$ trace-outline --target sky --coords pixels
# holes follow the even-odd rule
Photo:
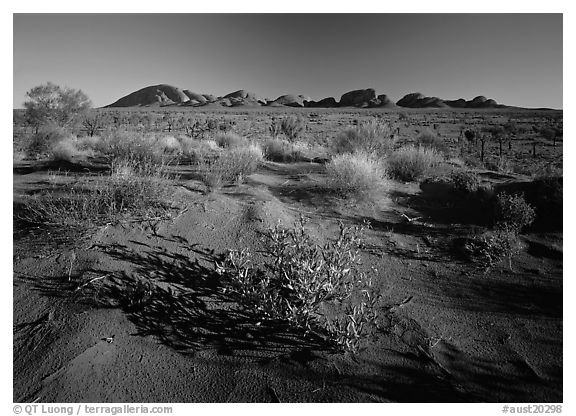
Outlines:
[[[220,96],[239,89],[252,91],[264,98],[274,99],[283,94],[302,94],[316,100],[333,96],[338,100],[343,93],[354,89],[374,88],[378,94],[386,94],[395,102],[412,91],[448,99],[471,99],[481,94],[503,104],[527,107],[562,108],[563,42],[563,14],[374,14],[13,14],[13,107],[22,109],[26,91],[47,81],[85,91],[96,107],[107,105],[132,92],[150,85],[169,84],[183,89]]]

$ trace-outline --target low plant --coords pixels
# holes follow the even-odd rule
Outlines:
[[[456,170],[451,173],[450,178],[455,190],[460,193],[466,195],[475,193],[481,185],[480,177],[474,172],[462,170]]]
[[[423,131],[417,138],[417,144],[422,147],[433,149],[441,153],[448,153],[448,147],[443,139],[435,133],[431,131]]]
[[[263,154],[261,148],[256,145],[249,145],[249,146],[234,148],[222,152],[214,158],[200,160],[198,165],[201,180],[205,183],[209,190],[217,189],[227,183],[242,182],[245,177],[255,172],[259,165],[263,159]]]
[[[291,142],[277,138],[271,138],[264,141],[262,146],[265,159],[276,162],[286,163],[298,161],[302,156],[300,150]]]
[[[289,141],[296,141],[300,137],[302,133],[305,129],[305,121],[301,116],[291,115],[282,119],[280,123],[280,131],[286,136]]]
[[[390,124],[376,118],[369,121],[365,122],[353,127],[349,127],[337,136],[334,143],[334,149],[337,154],[350,153],[361,151],[368,153],[375,153],[381,156],[390,152],[393,148],[396,141],[393,134],[393,129]]]
[[[168,210],[167,203],[172,195],[172,189],[167,182],[168,178],[164,170],[153,164],[143,164],[139,161],[130,162],[122,159],[112,163],[112,169],[110,175],[104,175],[91,179],[83,179],[66,186],[66,190],[62,191],[55,182],[54,189],[29,197],[25,200],[23,210],[20,214],[21,219],[34,223],[65,226],[84,227],[98,226],[125,216],[136,217],[145,217],[166,215]]]
[[[527,202],[522,194],[512,195],[502,192],[496,196],[496,199],[494,205],[494,218],[495,224],[498,228],[516,233],[518,233],[524,228],[532,224],[536,217],[535,209]]]
[[[468,259],[481,265],[486,271],[499,264],[507,258],[509,268],[512,269],[512,257],[519,252],[519,243],[517,234],[510,230],[498,229],[493,231],[488,231],[480,235],[467,239],[463,246],[464,252]]]
[[[214,135],[214,140],[220,147],[225,148],[229,148],[245,146],[247,145],[246,139],[236,133],[232,132],[222,132]]]
[[[360,199],[369,199],[380,192],[385,182],[385,171],[380,161],[373,155],[367,154],[363,152],[352,153],[336,155],[326,166],[327,182],[327,187],[340,195],[346,197],[354,197]]]
[[[305,221],[302,217],[294,229],[288,230],[277,226],[269,231],[264,240],[264,262],[255,262],[249,250],[229,251],[223,266],[219,269],[227,278],[229,293],[234,294],[242,306],[264,320],[280,320],[302,330],[307,334],[312,333],[323,336],[336,346],[356,352],[360,341],[367,336],[369,329],[365,322],[377,320],[376,304],[379,296],[375,295],[371,283],[358,268],[360,262],[359,249],[363,227],[346,227],[341,222],[338,238],[321,246],[315,243],[305,229]],[[324,312],[326,305],[341,305],[346,301],[350,305],[345,311],[345,325],[342,320],[328,318]]]
[[[33,134],[28,143],[26,150],[28,154],[39,156],[50,153],[54,146],[59,142],[71,136],[71,133],[65,128],[49,123],[40,127],[37,132]]]
[[[435,150],[421,147],[407,146],[393,152],[387,159],[387,170],[391,176],[403,181],[414,181],[437,173],[439,168],[443,161],[443,156]]]

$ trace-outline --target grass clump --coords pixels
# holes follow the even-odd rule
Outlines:
[[[419,146],[435,150],[440,153],[448,153],[448,147],[442,138],[435,133],[430,131],[423,131],[417,138],[417,142]]]
[[[359,152],[351,154],[349,153],[335,156],[326,166],[327,180],[328,187],[335,192],[345,197],[353,197],[361,199],[368,199],[380,191],[385,180],[385,172],[379,160],[373,155],[367,154],[363,152]]]
[[[358,350],[361,340],[369,335],[371,325],[375,325],[378,317],[376,306],[379,296],[375,295],[371,283],[364,274],[358,271],[362,227],[346,227],[341,223],[338,237],[322,246],[315,244],[305,229],[305,220],[301,218],[295,229],[287,230],[277,226],[270,230],[265,240],[264,263],[254,261],[251,253],[246,250],[229,252],[222,269],[229,282],[230,292],[234,294],[242,306],[263,320],[282,321],[309,334],[321,335],[336,347],[354,352]],[[327,305],[341,306],[346,300],[345,317],[330,317],[325,313]]]
[[[206,158],[199,161],[199,167],[200,177],[209,190],[217,189],[228,183],[241,183],[245,177],[255,172],[259,165],[263,159],[263,154],[260,147],[254,144],[243,147],[233,148],[222,152],[214,158]]]
[[[387,170],[392,176],[400,180],[409,182],[418,180],[435,174],[443,161],[442,155],[435,150],[421,147],[406,146],[390,154],[387,160]]]
[[[302,157],[301,150],[291,142],[277,138],[269,138],[263,142],[263,150],[265,159],[276,162],[286,163],[299,161]]]
[[[21,218],[28,222],[40,224],[81,227],[99,226],[108,222],[118,220],[126,216],[143,218],[154,216],[165,215],[168,209],[166,202],[172,197],[172,189],[167,182],[168,178],[163,168],[153,164],[144,164],[136,160],[130,161],[119,159],[112,163],[111,173],[91,179],[82,179],[64,187],[54,186],[51,190],[30,197],[25,201]]]
[[[348,128],[338,135],[334,144],[334,151],[339,154],[346,153],[352,153],[360,151],[382,155],[386,154],[392,150],[396,141],[393,134],[393,129],[390,124],[377,119],[373,119],[362,123],[357,126]]]
[[[236,133],[228,131],[229,132],[225,132],[219,133],[214,136],[214,140],[220,148],[230,148],[246,146],[247,142],[245,138]]]

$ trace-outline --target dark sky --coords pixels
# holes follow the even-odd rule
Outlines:
[[[378,94],[387,94],[395,101],[411,91],[448,99],[467,98],[483,95],[509,105],[562,108],[562,14],[556,14],[213,14],[150,14],[146,15],[66,14],[14,14],[14,107],[22,107],[27,89],[49,81],[85,91],[92,99],[95,106],[106,105],[131,92],[149,85],[164,83],[201,93],[224,95],[238,89],[252,90],[263,97],[274,99],[285,93],[303,94],[317,100],[329,96],[339,99],[345,91],[363,88],[375,88]]]

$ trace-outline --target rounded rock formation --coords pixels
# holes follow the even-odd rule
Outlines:
[[[370,101],[376,99],[376,94],[374,89],[370,88],[368,89],[354,90],[346,93],[341,96],[340,102],[340,106],[347,106],[364,107],[368,106]]]

